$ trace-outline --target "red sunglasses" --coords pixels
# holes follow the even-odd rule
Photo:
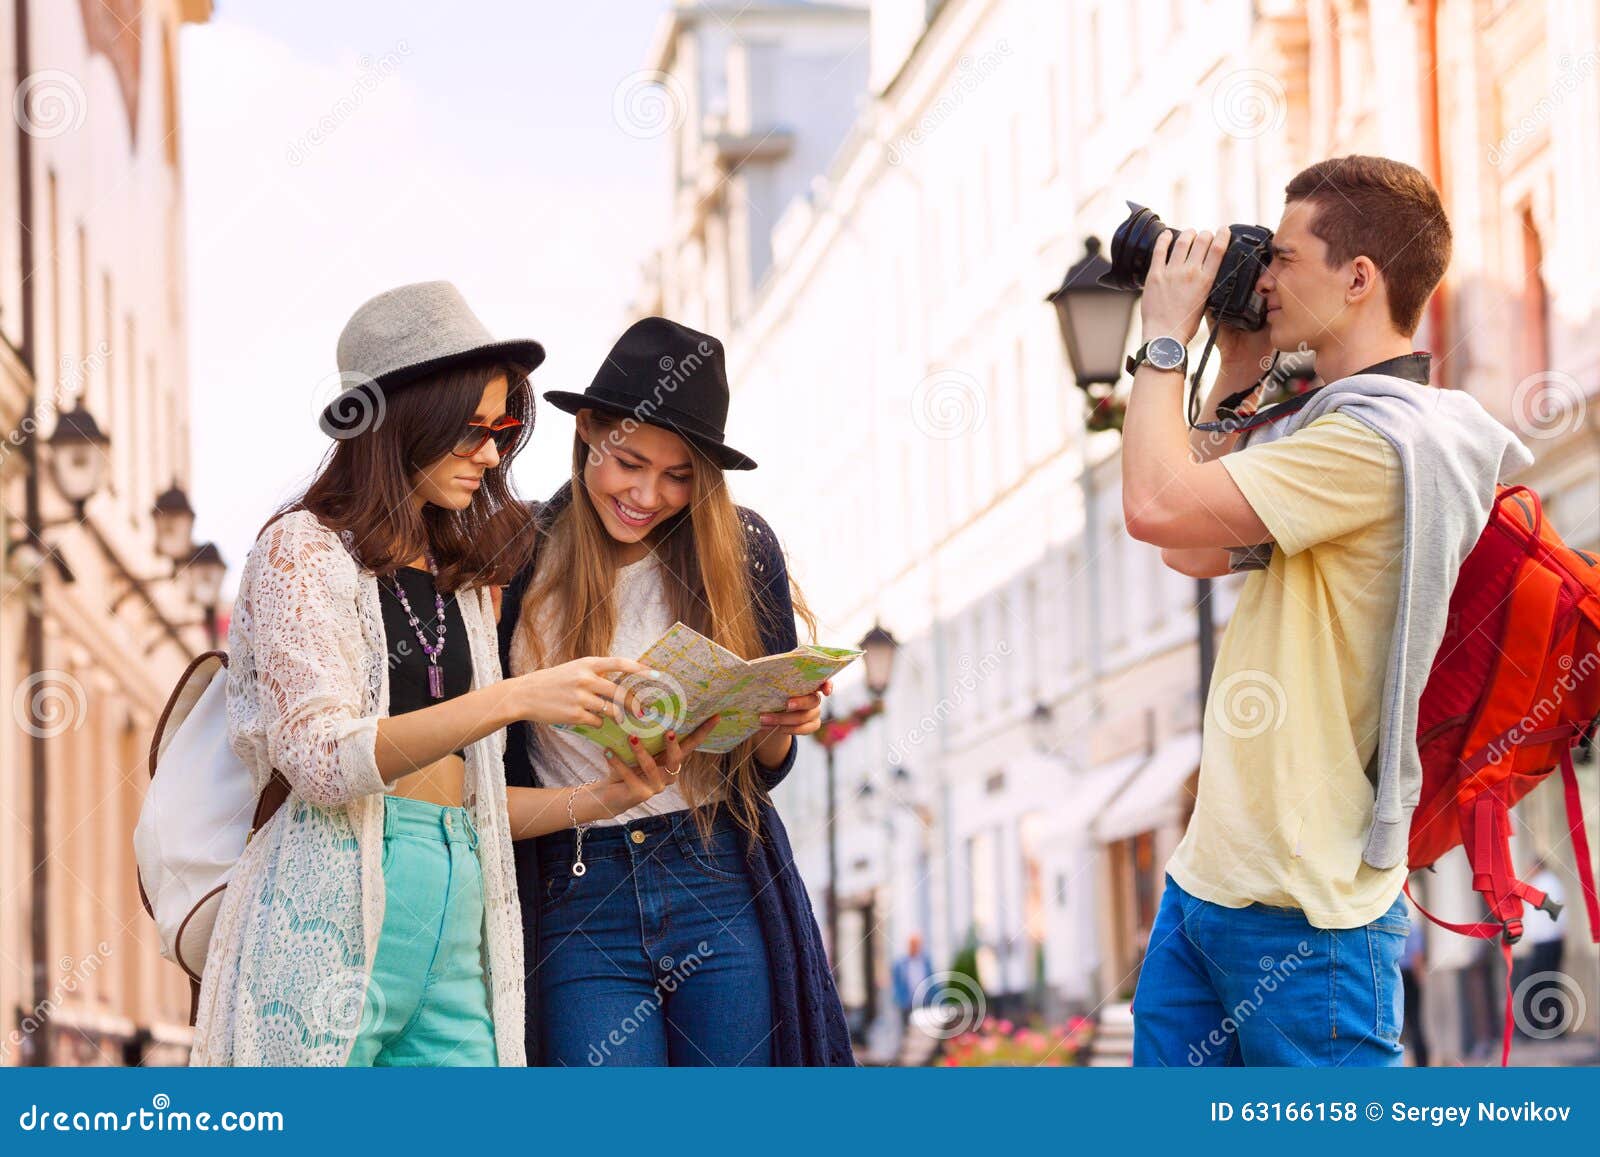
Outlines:
[[[488,440],[493,439],[498,453],[504,455],[516,441],[519,431],[523,424],[520,419],[507,415],[492,424],[469,420],[451,452],[457,457],[469,458],[476,454]]]

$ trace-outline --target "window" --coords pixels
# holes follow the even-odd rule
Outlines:
[[[1519,340],[1521,352],[1519,377],[1545,372],[1550,363],[1548,313],[1548,293],[1543,274],[1543,254],[1542,239],[1531,208],[1525,206],[1520,214],[1523,266]]]
[[[1015,661],[1025,659],[1028,685],[1027,693],[1031,703],[1043,700],[1045,657],[1054,643],[1052,627],[1054,616],[1047,602],[1041,598],[1041,578],[1036,572],[1027,577],[1024,588],[1024,621],[1022,631],[1017,634],[1018,650],[1027,654],[1014,656]]]
[[[1088,19],[1087,50],[1088,56],[1086,72],[1089,86],[1088,103],[1091,124],[1099,122],[1103,114],[1102,35],[1100,12],[1098,8],[1090,12]]]
[[[1084,664],[1086,657],[1086,618],[1085,611],[1089,579],[1083,568],[1081,550],[1075,547],[1066,553],[1062,588],[1066,609],[1066,620],[1062,643],[1065,652],[1067,669],[1076,673]]]
[[[104,345],[104,362],[107,402],[104,427],[112,442],[111,457],[111,470],[108,476],[108,490],[114,494],[120,489],[126,490],[130,455],[116,452],[117,439],[128,437],[123,424],[126,412],[117,377],[120,360],[113,356],[112,341],[114,330],[113,289],[110,272],[102,272],[102,330]]]
[[[1105,605],[1103,609],[1107,646],[1119,647],[1126,639],[1126,557],[1128,541],[1118,520],[1106,524],[1103,550],[1105,554],[1105,580],[1102,590]]]

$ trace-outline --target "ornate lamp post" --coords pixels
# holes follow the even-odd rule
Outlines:
[[[1086,239],[1084,256],[1066,272],[1061,285],[1045,299],[1055,306],[1059,328],[1076,384],[1084,391],[1090,403],[1088,422],[1090,430],[1121,429],[1122,406],[1112,391],[1122,372],[1126,338],[1138,295],[1100,284],[1100,277],[1111,269],[1111,263],[1100,255],[1101,241],[1092,236]]]
[[[837,976],[839,952],[838,947],[839,920],[837,840],[837,780],[835,748],[867,721],[883,711],[883,697],[888,688],[898,644],[893,635],[878,623],[857,644],[865,653],[863,658],[870,701],[842,717],[834,715],[831,700],[826,708],[821,728],[814,737],[826,752],[827,826],[827,853],[828,875],[826,918],[828,929],[828,948],[831,966]]]
[[[1086,425],[1091,431],[1121,429],[1123,406],[1111,392],[1123,371],[1123,358],[1127,336],[1138,294],[1099,285],[1100,276],[1111,269],[1111,263],[1100,256],[1101,242],[1092,236],[1086,240],[1084,257],[1067,271],[1061,286],[1045,298],[1055,306],[1066,354],[1077,384],[1084,389],[1092,404]],[[1200,685],[1200,712],[1202,724],[1213,664],[1215,634],[1211,603],[1212,583],[1208,578],[1196,579],[1196,606]],[[1086,464],[1083,474],[1088,529],[1094,525],[1092,474]],[[1091,649],[1098,651],[1098,637],[1091,638]],[[1094,548],[1086,530],[1086,548]],[[1091,625],[1092,636],[1098,633]]]

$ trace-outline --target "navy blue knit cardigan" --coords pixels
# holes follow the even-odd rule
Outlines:
[[[764,802],[758,811],[762,839],[748,850],[747,860],[770,970],[774,1022],[773,1061],[783,1066],[847,1066],[855,1064],[846,1023],[809,896],[796,868],[788,834],[774,806]],[[752,588],[756,589],[760,636],[766,654],[784,653],[798,645],[785,559],[775,534],[758,513],[739,508],[746,532]],[[537,980],[541,884],[539,859],[534,839],[523,839],[513,843],[519,895],[522,902],[525,954],[529,974],[527,988],[526,1048],[529,1065],[545,1063],[540,1040],[539,988]],[[509,727],[505,759],[506,782],[512,786],[538,786],[536,733],[532,725],[523,720]],[[509,659],[523,599],[532,578],[531,564],[516,576],[504,591],[499,633],[502,667],[509,678]],[[537,509],[536,529],[541,538],[570,498],[570,483]],[[757,765],[769,792],[791,771],[800,742],[797,738],[782,765],[769,771]]]

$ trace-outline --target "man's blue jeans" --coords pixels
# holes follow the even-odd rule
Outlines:
[[[744,837],[731,818],[720,811],[709,842],[702,842],[691,813],[682,810],[629,823],[589,828],[583,843],[584,875],[572,875],[574,835],[569,829],[538,838],[543,885],[538,960],[530,963],[538,988],[545,1064],[575,1066],[770,1066],[774,1025],[769,965],[743,849]]]
[[[1403,997],[1400,964],[1411,924],[1403,896],[1382,916],[1368,925],[1338,931],[1313,927],[1300,910],[1255,904],[1237,909],[1203,901],[1182,890],[1169,875],[1141,969],[1134,1004],[1134,1064],[1149,1066],[1390,1066],[1400,1064]]]

